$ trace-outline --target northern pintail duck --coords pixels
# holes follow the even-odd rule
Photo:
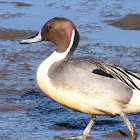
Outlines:
[[[91,114],[92,116],[89,123],[85,129],[83,133],[84,138],[88,137],[90,130],[94,123],[97,115],[108,115],[112,117],[120,115],[126,124],[127,127],[131,133],[131,139],[136,139],[137,134],[134,127],[127,118],[126,114],[131,113],[136,113],[140,112],[140,74],[132,72],[118,66],[112,64],[106,63],[89,58],[70,59],[71,56],[76,49],[78,45],[79,39],[79,34],[73,22],[68,19],[60,17],[56,17],[48,21],[38,33],[34,37],[24,40],[20,42],[22,44],[31,43],[45,40],[50,41],[56,44],[57,48],[52,54],[41,63],[37,71],[37,81],[38,85],[42,91],[49,97],[55,101],[67,107],[84,113]]]

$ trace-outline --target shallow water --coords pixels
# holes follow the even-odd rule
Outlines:
[[[133,23],[130,24],[131,30],[124,26],[117,26],[114,22],[129,14],[140,14],[140,8],[139,10],[140,1],[122,0],[113,1],[109,0],[86,0],[82,1],[78,0],[65,1],[56,0],[58,1],[29,0],[17,0],[16,2],[12,0],[7,0],[5,1],[0,1],[0,58],[1,62],[0,73],[0,139],[7,140],[13,140],[17,139],[26,140],[42,140],[47,139],[51,140],[60,139],[68,139],[72,136],[77,136],[81,135],[89,120],[90,115],[85,114],[73,111],[62,106],[51,100],[40,91],[36,83],[36,70],[39,65],[55,48],[54,44],[47,42],[41,42],[36,44],[22,45],[18,44],[20,40],[30,37],[40,30],[46,21],[53,17],[60,16],[71,19],[75,24],[81,36],[81,38],[79,46],[73,57],[78,57],[91,56],[96,58],[96,59],[117,64],[132,70],[139,71],[140,67],[140,30],[135,30],[137,25]],[[120,117],[110,118],[111,117],[98,116],[95,124],[91,132],[91,139],[128,139],[129,137],[125,134],[127,129],[124,123]],[[137,131],[140,135],[140,114],[132,114],[128,116],[133,125],[137,127]],[[127,22],[123,21],[124,25]],[[133,19],[135,22],[136,18]]]

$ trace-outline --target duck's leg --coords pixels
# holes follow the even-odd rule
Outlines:
[[[92,116],[89,123],[85,129],[83,133],[83,137],[85,138],[89,136],[89,133],[96,119],[96,115],[92,115]]]
[[[137,133],[135,130],[134,126],[131,124],[126,115],[123,111],[120,115],[123,119],[125,122],[127,127],[131,133],[131,140],[136,140],[138,134]]]

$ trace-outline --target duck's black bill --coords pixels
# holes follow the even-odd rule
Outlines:
[[[42,41],[41,32],[40,30],[36,35],[25,40],[23,40],[19,43],[22,44],[29,44],[37,42]]]

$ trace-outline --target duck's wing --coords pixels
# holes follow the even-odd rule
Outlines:
[[[140,74],[138,73],[133,72],[129,70],[123,68],[113,64],[107,63],[105,63],[89,57],[84,57],[86,58],[82,58],[76,59],[73,61],[77,67],[78,67],[92,73],[103,76],[104,77],[114,78],[115,79],[120,81],[124,84],[128,86],[128,87],[132,89],[136,89],[140,90]]]
[[[96,63],[97,69],[95,69],[94,68],[93,73],[99,74],[103,76],[107,76],[111,78],[113,77],[114,78],[120,81],[132,89],[136,89],[140,90],[140,74],[136,73],[133,72],[120,67],[119,66],[108,63],[101,62],[99,61],[94,62]]]

